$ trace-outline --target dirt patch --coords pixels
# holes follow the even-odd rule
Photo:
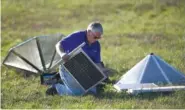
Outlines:
[[[153,44],[162,40],[168,40],[168,39],[165,35],[161,34],[129,34],[125,35],[125,36],[132,39],[135,39],[142,43],[149,44]]]
[[[123,4],[119,4],[117,7],[117,8],[126,10],[130,10],[133,6],[133,4],[127,3]]]
[[[157,2],[161,5],[172,6],[176,6],[181,5],[179,4],[184,2],[184,0],[158,0]]]
[[[144,4],[136,5],[135,9],[134,9],[137,14],[140,15],[144,14],[144,13],[154,9],[154,6],[151,4],[145,4],[147,3]]]

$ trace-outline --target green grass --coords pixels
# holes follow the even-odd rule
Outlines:
[[[113,1],[103,0],[31,0],[28,1],[24,0],[2,0],[1,13],[1,22],[2,20],[1,29],[1,60],[3,60],[7,54],[8,50],[13,46],[25,40],[34,36],[49,34],[62,33],[66,35],[76,30],[85,29],[90,22],[96,20],[100,21],[104,27],[104,38],[100,41],[102,45],[102,60],[104,61],[105,65],[117,71],[114,76],[110,77],[113,80],[118,80],[121,76],[149,53],[154,52],[170,64],[183,73],[185,73],[185,9],[185,0],[117,0]],[[1,66],[1,108],[80,108],[144,108],[169,108],[185,108],[184,102],[185,98],[185,91],[178,91],[168,95],[160,94],[142,94],[134,96],[129,95],[124,92],[120,93],[115,92],[115,91],[111,84],[107,85],[104,91],[96,96],[88,95],[78,97],[70,96],[46,96],[45,91],[47,87],[40,85],[39,78],[33,76],[25,78],[13,69],[9,69],[5,66]]]

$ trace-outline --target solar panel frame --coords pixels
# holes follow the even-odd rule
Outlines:
[[[82,53],[88,60],[97,70],[97,72],[98,70],[100,74],[101,72],[102,78],[100,78],[100,80],[96,82],[96,83],[89,87],[87,88],[89,89],[85,89],[82,85],[73,75],[66,67],[64,62],[63,61],[62,65],[64,68],[74,79],[80,86],[85,92],[84,93],[88,92],[90,89],[94,87],[105,79],[106,79],[106,76],[100,68],[94,63],[84,51],[80,48],[76,49],[69,54],[70,55],[70,59],[69,60],[74,57],[80,53]]]

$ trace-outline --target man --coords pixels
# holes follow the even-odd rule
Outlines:
[[[98,40],[101,39],[103,33],[103,29],[102,25],[98,22],[92,22],[94,23],[90,23],[86,30],[78,31],[73,33],[69,35],[63,39],[56,45],[56,49],[58,53],[62,58],[65,62],[69,57],[67,54],[69,53],[74,49],[84,42],[85,42],[85,46],[82,48],[85,52],[96,64],[100,65],[101,61],[100,50],[100,42],[99,44]],[[63,54],[64,51],[66,54]]]
[[[82,48],[85,53],[91,58],[93,62],[97,64],[100,69],[104,72],[108,78],[107,69],[104,68],[101,61],[101,48],[100,44],[98,40],[102,38],[103,33],[103,29],[102,25],[98,22],[93,22],[88,25],[87,30],[83,30],[75,32],[71,34],[64,38],[56,44],[56,50],[58,54],[62,57],[63,61],[67,61],[69,58],[68,53],[69,53],[77,47],[84,42],[85,42],[85,44]],[[61,78],[64,80],[65,85],[68,85],[68,87],[66,87],[63,85],[56,85],[56,88],[59,94],[62,95],[66,94],[69,95],[78,95],[82,94],[82,90],[79,90],[79,85],[76,85],[76,82],[71,80],[72,79],[65,71],[61,66],[60,71],[62,74]],[[96,88],[95,88],[90,91],[96,91]]]

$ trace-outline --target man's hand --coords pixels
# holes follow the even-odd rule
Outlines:
[[[113,74],[114,73],[115,73],[117,72],[112,69],[108,68],[107,69],[104,65],[102,61],[101,63],[96,63],[96,64],[103,72],[107,77]]]
[[[62,58],[64,62],[67,62],[68,61],[70,56],[66,54],[65,55],[64,54]]]

